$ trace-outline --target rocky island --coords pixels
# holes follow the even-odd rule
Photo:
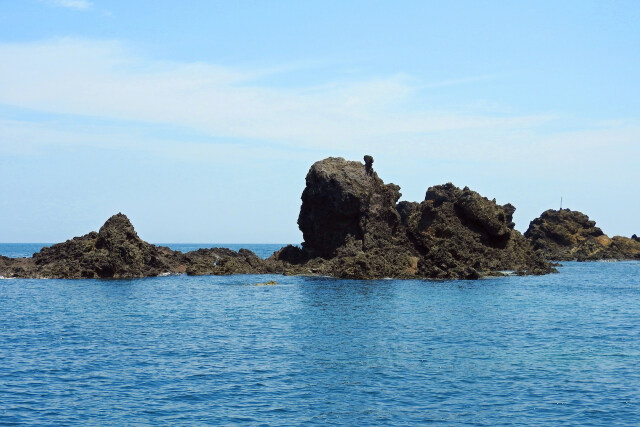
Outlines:
[[[223,248],[202,249],[185,253],[150,244],[140,239],[127,217],[122,214],[113,215],[99,230],[43,249],[29,258],[0,258],[0,275],[4,277],[39,278],[130,278],[177,274],[202,275],[254,274],[271,273],[305,275],[323,275],[341,278],[366,279],[386,278],[475,279],[482,277],[509,274],[546,274],[555,270],[515,228],[512,218],[515,209],[511,204],[500,205],[467,188],[460,189],[451,184],[430,187],[423,202],[398,202],[401,196],[400,187],[394,184],[385,184],[373,169],[373,157],[365,156],[363,163],[331,157],[313,164],[307,175],[298,222],[304,241],[301,248],[292,245],[282,248],[265,261],[246,249],[235,251]]]
[[[98,232],[93,232],[43,249],[29,258],[9,258],[0,256],[0,275],[4,277],[29,278],[63,278],[68,279],[91,278],[137,278],[186,273],[194,275],[205,274],[222,275],[240,273],[261,273],[268,272],[261,266],[265,263],[252,252],[244,249],[237,252],[224,248],[201,249],[184,254],[166,247],[156,246],[143,241],[137,234],[132,224],[125,215],[118,213],[107,220]]]
[[[344,278],[435,278],[440,279],[461,278],[474,279],[489,275],[500,275],[507,271],[519,274],[545,274],[553,271],[552,266],[536,253],[525,238],[515,229],[511,218],[516,208],[509,204],[502,206],[467,188],[460,189],[449,183],[429,188],[423,202],[397,202],[401,196],[399,185],[384,183],[373,169],[373,159],[366,155],[364,164],[339,158],[329,158],[315,163],[308,172],[298,222],[304,241],[301,249],[290,245],[276,253],[269,260],[279,262],[278,268],[290,274],[320,274]]]
[[[128,218],[120,213],[110,217],[99,230],[43,249],[29,258],[9,258],[0,256],[0,276],[23,278],[134,278],[178,274],[201,275],[256,274],[322,275],[340,278],[367,279],[389,278],[470,279],[508,274],[531,275],[546,274],[554,271],[552,260],[640,259],[640,240],[637,236],[608,238],[585,214],[567,209],[546,211],[532,222],[524,235],[514,229],[513,216],[515,207],[510,204],[501,205],[467,188],[459,188],[450,183],[429,187],[422,202],[400,202],[400,186],[382,181],[373,168],[373,157],[365,156],[364,163],[332,157],[314,163],[307,174],[298,221],[304,240],[301,247],[289,245],[279,250],[266,260],[245,249],[234,251],[224,248],[201,249],[186,253],[147,243],[140,238]]]
[[[635,234],[631,238],[620,236],[608,237],[588,216],[580,212],[566,209],[548,210],[532,221],[525,235],[531,242],[533,246],[546,259],[560,261],[573,261],[618,260],[640,259],[640,240]]]

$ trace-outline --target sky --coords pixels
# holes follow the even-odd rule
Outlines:
[[[428,187],[448,182],[468,187],[501,204],[511,203],[517,208],[514,219],[520,232],[546,209],[563,207],[587,213],[608,235],[640,234],[640,2],[636,1],[356,1],[212,1],[0,0],[0,242],[57,242],[98,229],[113,213],[126,213],[143,239],[157,243],[298,243],[303,239],[296,223],[306,173],[313,162],[332,156],[361,161],[365,153],[374,156],[374,168],[384,181],[401,185],[402,200],[422,201]]]

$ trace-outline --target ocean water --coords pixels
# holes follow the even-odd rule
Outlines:
[[[282,276],[168,277],[128,280],[0,280],[0,424],[63,425],[175,425],[405,425],[428,424],[455,425],[638,425],[640,421],[640,262],[565,263],[559,274],[537,277],[512,277],[474,281],[359,281]],[[279,283],[272,286],[256,286],[270,279]],[[11,252],[3,244],[0,253]]]
[[[174,243],[159,243],[156,245],[167,246],[174,250],[178,251],[187,252],[197,250],[203,248],[222,247],[231,249],[237,251],[243,248],[248,248],[255,252],[258,257],[267,258],[287,244],[234,244],[216,243],[212,244]],[[0,254],[9,257],[30,257],[35,253],[40,251],[43,247],[53,245],[50,243],[0,243]]]

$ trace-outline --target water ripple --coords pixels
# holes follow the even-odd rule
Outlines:
[[[479,281],[354,281],[276,276],[168,277],[139,280],[0,280],[0,424],[91,424],[402,425],[435,423],[449,425],[636,425],[640,423],[640,281],[636,262],[622,263],[567,263],[556,276],[512,277]],[[246,285],[276,279],[278,286],[264,288]]]

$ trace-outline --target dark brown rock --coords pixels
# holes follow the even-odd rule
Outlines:
[[[588,216],[580,212],[567,209],[561,210],[547,210],[531,222],[525,236],[532,244],[534,248],[541,253],[544,258],[559,261],[567,261],[571,260],[584,261],[611,259],[621,260],[626,259],[640,259],[640,242],[632,238],[617,236],[611,238],[604,234]]]
[[[466,188],[462,190],[450,184],[430,188],[423,203],[397,202],[401,195],[397,185],[384,183],[372,168],[373,159],[366,155],[364,164],[337,158],[329,158],[314,164],[307,175],[298,222],[304,238],[302,249],[284,248],[268,260],[289,274],[323,274],[337,277],[367,279],[388,277],[459,278],[475,279],[485,275],[496,275],[507,269],[522,274],[542,274],[552,272],[552,267],[533,251],[528,242],[513,227],[512,216],[516,208],[509,204],[501,206]]]
[[[187,264],[186,271],[187,275],[220,275],[243,274],[262,274],[272,272],[265,261],[257,256],[252,251],[245,249],[241,249],[237,252],[231,250],[226,248],[213,248],[209,249],[200,249],[195,251],[189,252],[184,255]]]
[[[285,246],[266,261],[244,248],[237,252],[222,248],[202,249],[184,254],[167,248],[152,245],[140,239],[126,216],[118,214],[110,218],[99,230],[44,249],[31,258],[11,259],[0,256],[0,275],[7,277],[82,278],[129,278],[172,274],[209,275],[281,273],[286,274],[325,275],[343,278],[372,279],[388,277],[401,278],[458,278],[475,279],[488,275],[501,275],[506,270],[522,274],[544,274],[553,270],[514,227],[512,219],[515,209],[511,204],[499,205],[466,188],[460,189],[451,184],[430,187],[423,202],[398,202],[401,195],[398,185],[384,183],[373,169],[373,157],[365,156],[363,163],[331,158],[313,164],[307,175],[298,222],[304,238],[303,247]],[[621,248],[625,242],[613,242]]]
[[[8,277],[77,279],[82,278],[133,278],[186,273],[195,275],[208,274],[220,275],[269,272],[267,264],[252,252],[244,249],[237,252],[224,248],[203,249],[185,254],[165,247],[152,245],[140,239],[126,215],[120,213],[108,219],[98,232],[92,232],[43,249],[31,258],[13,258],[0,257],[0,276]]]
[[[40,276],[51,278],[130,278],[152,276],[175,273],[182,261],[179,254],[167,248],[154,246],[140,239],[126,216],[120,213],[109,218],[97,233],[93,232],[41,250],[39,253],[34,254],[33,259]]]
[[[394,205],[401,195],[398,186],[393,184],[385,185],[373,170],[368,171],[360,162],[347,161],[341,158],[330,158],[314,164],[307,175],[305,189],[302,195],[302,203],[298,223],[304,239],[303,248],[312,257],[333,258],[338,249],[344,247],[348,236],[360,242],[364,249],[370,249],[377,246],[385,246],[394,239],[395,230],[400,224],[400,217]]]
[[[551,266],[538,256],[534,252],[526,240],[515,228],[511,218],[516,208],[509,204],[499,206],[494,200],[490,200],[467,188],[460,189],[450,183],[432,187],[427,191],[425,201],[415,207],[406,220],[408,236],[420,253],[419,274],[428,277],[446,278],[493,274],[506,270],[515,271],[520,274],[543,274],[552,271]]]

